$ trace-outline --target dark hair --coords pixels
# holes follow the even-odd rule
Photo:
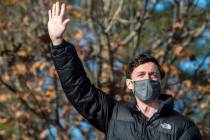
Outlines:
[[[165,75],[165,74],[158,62],[154,57],[148,54],[141,54],[128,63],[128,68],[126,73],[126,77],[129,78],[131,78],[131,74],[135,68],[142,64],[149,62],[152,62],[157,65],[158,69],[159,70],[161,79],[163,79]]]

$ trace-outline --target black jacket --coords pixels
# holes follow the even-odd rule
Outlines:
[[[93,85],[91,83],[87,76],[80,60],[73,45],[66,42],[63,42],[60,46],[52,47],[52,58],[61,82],[64,91],[68,99],[71,103],[78,111],[81,114],[94,126],[100,130],[105,133],[107,140],[200,140],[201,138],[200,134],[198,129],[193,122],[188,119],[177,112],[173,110],[173,101],[172,97],[165,95],[161,95],[160,98],[162,102],[158,111],[148,120],[144,116],[136,107],[136,103],[135,100],[129,103],[121,101],[119,102],[115,100],[109,95],[104,93]]]

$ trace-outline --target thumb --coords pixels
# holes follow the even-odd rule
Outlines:
[[[67,20],[64,20],[63,24],[66,28],[67,25],[70,21],[70,19],[66,19]]]

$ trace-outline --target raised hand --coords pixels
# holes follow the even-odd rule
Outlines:
[[[65,9],[65,4],[62,4],[60,8],[60,4],[61,3],[57,2],[53,4],[52,9],[51,8],[48,12],[49,15],[48,28],[49,35],[54,46],[59,45],[62,43],[63,38],[63,34],[65,31],[67,26],[70,21],[70,19],[64,19]]]

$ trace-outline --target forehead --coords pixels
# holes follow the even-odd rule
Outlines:
[[[134,69],[132,73],[133,74],[135,74],[141,72],[159,72],[158,67],[155,63],[151,62],[147,62],[147,63],[142,64],[135,68]]]

